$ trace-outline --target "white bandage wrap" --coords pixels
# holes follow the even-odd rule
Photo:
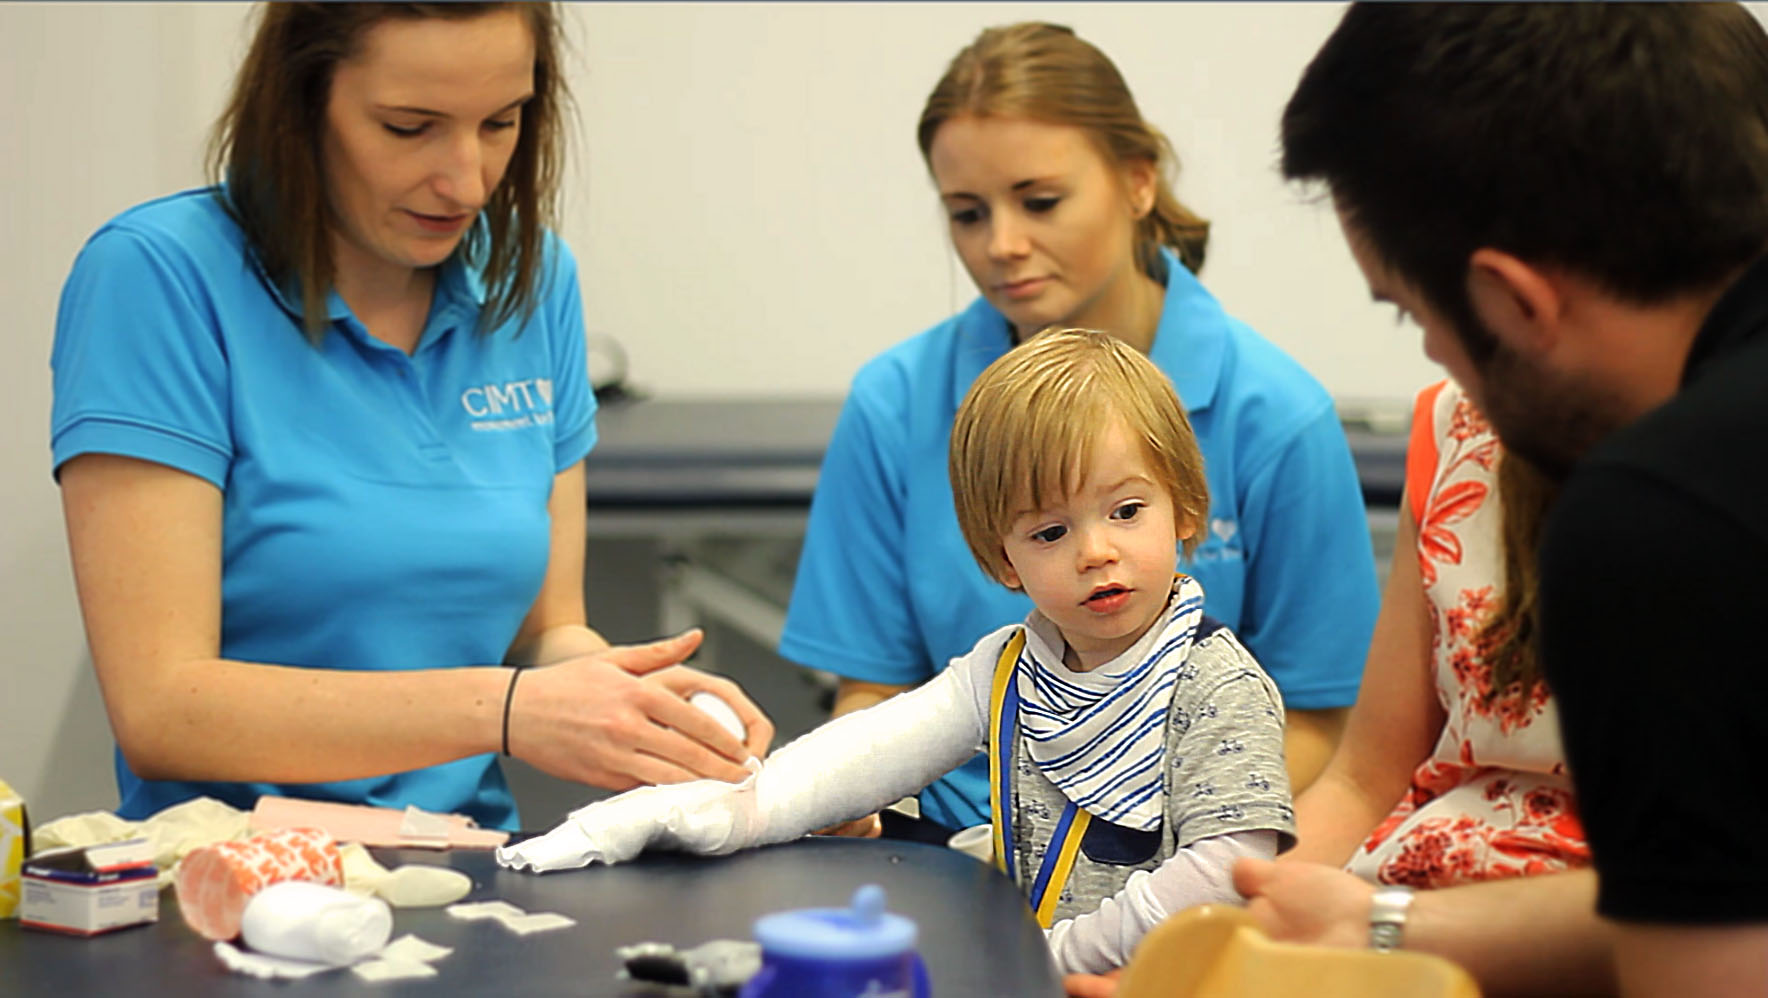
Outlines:
[[[978,699],[966,671],[952,667],[919,688],[864,710],[834,719],[777,751],[763,765],[751,759],[752,776],[738,784],[701,780],[675,785],[639,788],[573,811],[559,826],[544,835],[497,849],[497,861],[504,866],[541,872],[628,861],[647,849],[673,849],[702,854],[719,854],[794,839],[814,830],[875,812],[888,803],[918,791],[980,750],[986,719],[978,714]]]

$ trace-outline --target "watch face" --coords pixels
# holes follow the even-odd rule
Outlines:
[[[1370,930],[1370,946],[1377,951],[1388,951],[1397,949],[1401,941],[1402,929],[1400,924],[1389,922],[1378,922],[1371,925]]]

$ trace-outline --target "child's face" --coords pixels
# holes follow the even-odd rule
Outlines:
[[[1158,483],[1141,445],[1119,419],[1099,441],[1078,492],[1044,509],[1026,512],[1017,517],[1002,543],[1009,566],[1005,581],[1022,589],[1061,632],[1068,646],[1063,659],[1072,670],[1085,671],[1107,662],[1132,646],[1165,608],[1176,566],[1178,542],[1195,528],[1179,521],[1168,491]]]

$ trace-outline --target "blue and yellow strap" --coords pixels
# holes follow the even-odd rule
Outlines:
[[[1010,859],[1015,853],[1012,826],[1012,755],[1014,751],[1019,699],[1014,677],[1016,664],[1026,639],[1023,628],[1008,641],[997,660],[991,688],[989,738],[990,795],[995,865],[1017,882],[1017,869]],[[1057,823],[1050,846],[1027,895],[1040,927],[1050,928],[1062,889],[1070,875],[1092,815],[1069,800]]]
[[[1035,913],[1039,926],[1046,929],[1051,926],[1062,889],[1070,875],[1081,843],[1092,815],[1069,800],[1052,835],[1050,846],[1028,896],[1028,900]]]
[[[1010,822],[1004,818],[1011,806],[1011,761],[1008,757],[1013,749],[1013,729],[1016,724],[1018,701],[1016,685],[1013,680],[1016,662],[1025,642],[1025,632],[1020,628],[1002,649],[994,671],[991,692],[988,752],[990,772],[990,797],[995,865],[1013,879],[1018,880],[1009,862],[1013,852]]]

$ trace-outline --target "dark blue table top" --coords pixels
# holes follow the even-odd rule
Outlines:
[[[455,951],[435,964],[435,978],[369,984],[344,969],[294,981],[263,981],[226,972],[207,943],[184,925],[170,890],[163,895],[160,922],[82,940],[20,928],[16,921],[0,922],[0,992],[10,996],[189,996],[462,995],[658,996],[670,992],[619,980],[616,948],[648,940],[687,948],[714,939],[748,939],[755,918],[780,909],[845,906],[858,886],[877,882],[888,892],[888,908],[918,922],[921,948],[937,998],[980,996],[1059,996],[1062,992],[1042,936],[1016,887],[991,868],[953,850],[910,842],[814,838],[719,858],[650,854],[630,864],[538,875],[503,870],[483,851],[376,850],[383,863],[427,862],[460,868],[475,881],[469,900],[503,899],[529,912],[556,911],[577,920],[573,927],[519,937],[492,921],[459,921],[439,909],[396,909],[393,938],[409,933]]]

